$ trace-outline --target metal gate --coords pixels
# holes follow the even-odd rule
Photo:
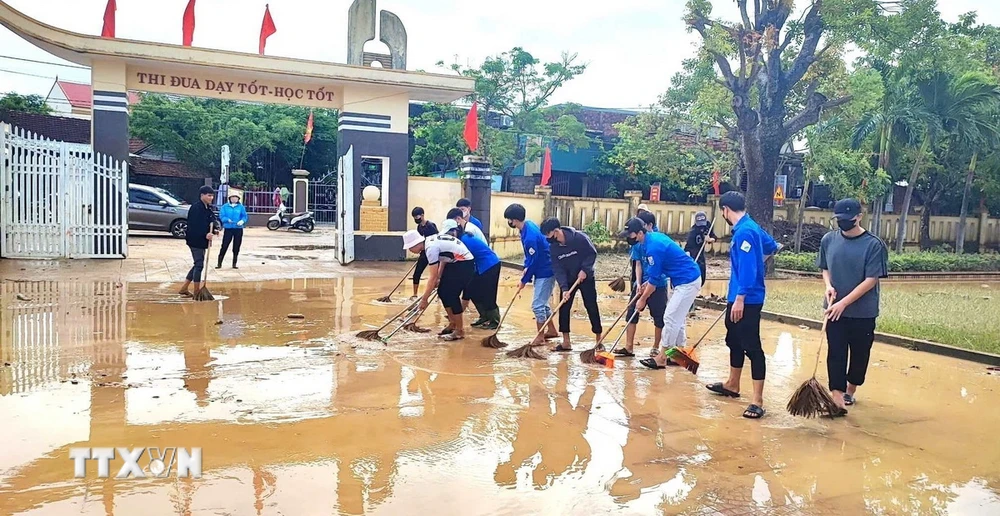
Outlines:
[[[352,145],[345,154],[339,159],[338,168],[337,224],[338,228],[338,261],[343,265],[353,262],[355,258],[354,239],[354,150]]]
[[[0,123],[0,256],[10,258],[123,258],[127,256],[127,217],[128,195],[127,164],[93,152],[90,146],[49,140],[23,130]]]
[[[308,189],[309,195],[307,209],[313,213],[316,224],[321,224],[336,225],[337,221],[337,184],[330,184],[320,181],[309,182]]]

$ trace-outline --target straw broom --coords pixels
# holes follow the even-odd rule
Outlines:
[[[588,364],[594,364],[598,363],[596,353],[604,350],[602,343],[625,315],[631,306],[635,303],[642,293],[645,283],[636,289],[635,294],[628,303],[625,308],[611,326],[601,337],[594,347],[581,353],[580,357],[582,362]],[[628,324],[625,325],[627,329]]]
[[[419,302],[419,299],[412,302],[406,307],[387,321],[381,327],[376,330],[365,330],[358,333],[355,335],[359,338],[372,341],[380,339],[379,332],[381,331],[408,312],[412,310]]]
[[[610,281],[607,285],[615,292],[624,292],[626,289],[626,282],[625,275],[621,274],[616,278]],[[630,259],[630,268],[632,263]]]
[[[532,341],[525,345],[507,352],[506,355],[511,358],[525,358],[542,359],[545,357],[534,350],[534,341],[543,334],[547,326],[557,314],[561,308],[575,292],[581,281],[579,277],[569,290],[570,294],[569,298],[560,301],[551,315],[541,326]]]
[[[509,345],[499,340],[497,336],[505,320],[511,309],[514,302],[519,296],[524,284],[522,283],[517,293],[513,297],[510,302],[499,323],[497,328],[492,335],[481,340],[481,344],[483,347],[495,349],[501,349]]]
[[[408,271],[402,278],[396,286],[392,289],[388,295],[375,299],[379,302],[387,303],[391,302],[391,296],[403,283],[410,275],[415,268],[417,262],[415,261]]]
[[[204,261],[205,264],[203,268],[205,269],[202,287],[195,294],[193,298],[196,301],[214,301],[215,299],[207,287],[207,280],[211,267],[207,265],[210,261],[210,255],[212,244],[211,239],[208,243],[208,247],[206,251],[206,255]]]
[[[834,414],[839,408],[828,391],[816,378],[822,348],[826,338],[826,330],[828,319],[825,314],[821,330],[821,339],[817,351],[814,369],[812,377],[801,385],[793,394],[789,400],[786,407],[790,415],[811,418],[823,413]]]
[[[419,316],[411,322],[402,326],[405,330],[416,333],[429,333],[430,329],[419,327],[416,323],[419,318]],[[428,301],[429,303],[433,301],[437,296],[437,290],[435,289]],[[424,310],[420,310],[419,312],[421,316]]]
[[[410,328],[417,328],[415,325],[417,320],[423,315],[425,309],[419,309],[416,305],[411,305],[414,309],[408,314],[401,324],[394,329],[390,334],[383,338],[378,338],[384,345],[388,345],[388,340],[400,330],[405,328],[409,331],[415,331],[421,332],[419,328],[417,330],[413,330]],[[437,294],[436,289],[429,300],[430,302]],[[418,299],[415,303],[419,303]]]

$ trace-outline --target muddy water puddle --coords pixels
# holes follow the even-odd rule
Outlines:
[[[0,439],[0,514],[415,514],[418,507],[434,507],[436,514],[992,514],[1000,512],[1000,410],[1000,379],[982,366],[876,344],[867,381],[848,417],[837,421],[794,419],[782,409],[791,392],[812,373],[819,332],[764,322],[762,335],[769,361],[764,421],[741,419],[746,402],[715,398],[701,385],[723,378],[729,364],[720,324],[699,349],[702,366],[697,377],[683,370],[647,371],[632,360],[619,360],[613,370],[582,364],[577,355],[549,355],[541,361],[514,360],[478,344],[489,332],[470,331],[465,342],[442,343],[434,336],[445,320],[437,304],[420,320],[433,334],[398,333],[386,344],[355,338],[357,331],[376,328],[408,304],[405,294],[397,291],[390,303],[375,303],[399,278],[340,278],[211,285],[217,302],[176,301],[174,284],[4,283],[1,289]],[[201,447],[204,473],[201,479],[102,479],[91,460],[86,478],[74,479],[70,447]],[[529,292],[523,293],[498,336],[515,347],[528,341],[534,331]],[[602,318],[609,326],[624,306],[625,296],[602,290]],[[713,312],[701,311],[689,321],[688,338],[698,338],[714,320]],[[577,350],[589,347],[587,320],[573,318]],[[648,352],[651,323],[640,325],[637,356]],[[517,281],[505,276],[500,301],[506,307]],[[113,475],[123,462],[111,461]]]

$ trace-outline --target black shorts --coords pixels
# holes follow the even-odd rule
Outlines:
[[[461,314],[463,311],[461,297],[464,292],[472,280],[475,276],[475,261],[464,261],[445,264],[438,286],[438,296],[446,309],[450,309],[452,314]],[[435,266],[438,264],[434,264],[430,266]]]
[[[502,265],[498,263],[482,273],[475,276],[463,293],[462,299],[472,301],[481,314],[485,311],[494,309],[498,306],[496,301],[498,290],[498,284]]]
[[[653,319],[655,327],[661,329],[665,326],[664,317],[666,307],[668,299],[666,287],[660,287],[655,289],[648,299],[646,308]],[[626,319],[630,324],[635,324],[639,322],[640,317],[635,310],[635,303],[629,307]],[[633,288],[632,297],[636,296]]]

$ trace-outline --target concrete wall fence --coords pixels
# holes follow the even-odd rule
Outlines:
[[[640,191],[626,191],[622,199],[553,196],[550,187],[536,186],[534,194],[492,192],[490,238],[494,251],[503,258],[519,256],[522,252],[518,231],[508,227],[502,214],[509,204],[518,203],[525,206],[528,219],[540,224],[547,216],[556,216],[564,225],[581,228],[597,219],[615,235],[624,229],[625,222],[634,215],[640,203],[645,203],[656,217],[660,231],[671,236],[680,242],[684,241],[698,211],[704,211],[714,223],[714,232],[723,239],[707,247],[706,253],[728,253],[727,237],[731,235],[730,229],[721,216],[716,197],[710,196],[706,204],[680,204],[642,200]],[[440,223],[448,211],[463,194],[464,189],[460,179],[414,177],[409,178],[409,207],[422,206],[431,220]],[[990,218],[986,212],[968,215],[966,240],[990,248],[1000,246],[1000,218]],[[932,216],[930,220],[930,237],[933,242],[955,242],[960,217]],[[821,224],[835,229],[832,211],[806,208],[803,218],[805,223]],[[883,214],[879,236],[889,243],[894,242],[900,215]],[[920,215],[910,215],[907,220],[906,246],[915,246],[919,243]],[[774,220],[797,221],[798,204],[774,208]],[[870,215],[863,222],[872,232]]]

